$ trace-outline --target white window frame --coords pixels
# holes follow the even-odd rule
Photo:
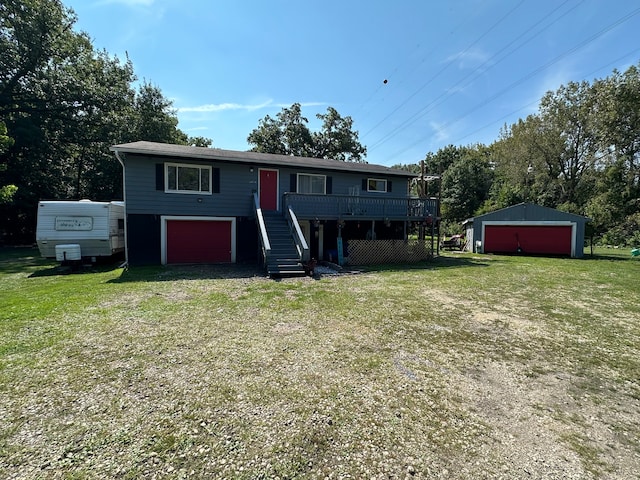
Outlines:
[[[212,195],[213,171],[212,166],[208,165],[187,164],[179,163],[165,163],[164,172],[165,182],[165,193],[191,194],[202,195]],[[203,172],[207,172],[209,179],[209,190],[179,190],[176,184],[176,189],[169,188],[169,167],[176,167],[176,183],[178,180],[178,173],[180,168],[192,168],[199,169],[200,173],[199,180],[199,189],[202,185],[202,178]]]
[[[387,191],[388,184],[386,179],[376,178],[367,178],[367,190],[368,192],[379,193],[386,193]],[[372,181],[379,182],[383,182],[384,186],[384,190],[375,189],[371,189],[370,186],[370,182]]]
[[[319,194],[321,193],[307,192],[300,192],[300,178],[301,176],[312,177],[318,177],[323,178],[323,190],[322,195],[326,195],[327,180],[327,176],[326,175],[316,174],[298,173],[297,176],[296,193],[309,194]]]

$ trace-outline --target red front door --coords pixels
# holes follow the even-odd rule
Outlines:
[[[259,169],[259,184],[260,206],[263,210],[278,210],[278,170]]]

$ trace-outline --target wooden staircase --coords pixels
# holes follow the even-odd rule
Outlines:
[[[270,276],[294,276],[306,274],[297,248],[291,233],[288,222],[280,212],[274,211],[263,211],[263,216],[268,238],[271,245],[271,250],[266,262],[267,272]]]

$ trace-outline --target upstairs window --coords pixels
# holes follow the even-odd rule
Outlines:
[[[165,191],[175,193],[184,193],[211,194],[212,176],[212,168],[208,166],[177,164],[169,164],[165,164],[166,170],[165,180],[166,179]]]
[[[302,174],[297,174],[297,193],[312,194],[326,194],[327,177],[324,175]]]
[[[367,178],[367,192],[387,192],[387,180],[383,179]]]

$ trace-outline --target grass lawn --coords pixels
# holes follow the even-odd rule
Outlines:
[[[583,260],[449,253],[418,268],[387,267],[353,274],[273,281],[250,268],[213,266],[132,268],[98,267],[66,275],[31,249],[0,249],[0,478],[449,478],[454,479],[635,478],[640,469],[640,259],[631,259],[629,251],[600,250]]]

